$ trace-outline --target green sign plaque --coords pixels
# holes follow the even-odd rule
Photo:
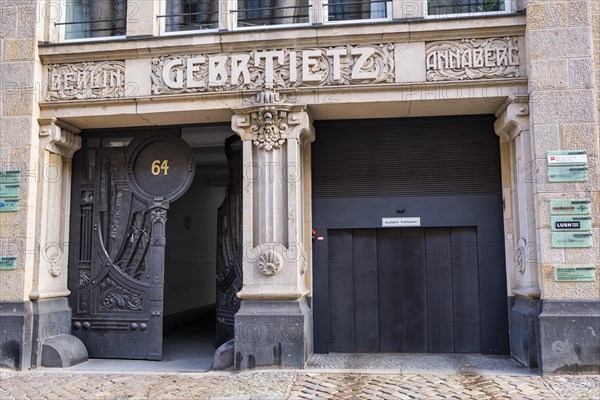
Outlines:
[[[550,200],[550,211],[552,215],[561,215],[584,214],[590,214],[590,199],[558,199],[556,200]]]
[[[583,248],[592,247],[592,232],[581,233],[583,232],[552,232],[552,247],[557,248],[576,248],[578,247]]]
[[[11,212],[18,211],[18,205],[19,201],[18,198],[0,198],[0,212]]]
[[[15,183],[20,182],[20,171],[0,171],[0,183]]]
[[[553,216],[551,219],[551,227],[553,231],[591,231],[591,216]]]
[[[17,183],[0,183],[0,198],[9,197],[18,197],[19,195],[19,184]]]
[[[0,257],[0,270],[15,270],[16,268],[16,257]]]
[[[548,174],[549,182],[580,182],[588,180],[588,166],[548,166]]]
[[[584,266],[554,266],[554,280],[561,282],[592,282],[596,280],[596,275],[594,266],[588,265]]]

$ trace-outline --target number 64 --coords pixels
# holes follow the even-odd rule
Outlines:
[[[168,173],[169,166],[168,165],[168,160],[155,160],[152,162],[151,169],[151,173],[156,176],[160,174],[161,170],[163,171],[163,175],[167,175]]]

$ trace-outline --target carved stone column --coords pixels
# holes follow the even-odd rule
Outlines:
[[[303,157],[304,151],[314,139],[314,129],[305,106],[285,103],[271,90],[265,90],[253,106],[233,110],[232,129],[241,137],[243,144],[243,237],[244,248],[243,269],[243,286],[238,295],[242,301],[241,308],[235,318],[235,339],[236,365],[237,369],[268,365],[281,365],[293,367],[303,367],[307,357],[312,351],[311,315],[305,299],[308,292],[304,275],[308,267],[305,218],[305,199],[310,199],[311,194],[304,184],[304,177],[307,172]]]
[[[534,187],[537,172],[537,168],[532,151],[532,140],[530,134],[529,107],[527,97],[510,97],[496,114],[495,130],[501,140],[501,149],[506,250],[507,270],[507,279],[509,290],[513,295],[533,299],[539,299],[540,295],[538,276],[538,248],[536,241]]]
[[[537,167],[532,147],[532,139],[530,134],[529,101],[528,97],[514,97],[508,99],[496,114],[495,130],[501,140],[501,158],[503,193],[505,242],[509,311],[510,341],[511,354],[530,368],[537,367],[537,357],[538,339],[536,331],[540,293],[540,288],[538,275],[539,249],[536,238],[536,211],[534,194],[537,175]]]
[[[31,366],[65,367],[87,360],[87,352],[83,344],[76,338],[70,335],[71,317],[71,310],[68,305],[67,297],[70,293],[67,287],[69,223],[71,188],[71,165],[73,153],[81,147],[81,137],[76,135],[81,131],[76,128],[56,119],[40,120],[38,169],[39,175],[37,190],[37,223],[35,243],[35,260],[33,268],[33,285],[29,297],[32,302],[33,320]]]

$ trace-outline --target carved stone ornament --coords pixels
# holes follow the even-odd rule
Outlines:
[[[52,117],[51,119],[39,119],[40,127],[39,133],[40,141],[40,146],[49,151],[67,158],[72,158],[74,153],[81,147],[82,141],[79,129],[65,122]]]
[[[215,92],[262,89],[267,87],[284,88],[307,86],[332,86],[356,84],[369,84],[395,82],[394,44],[387,43],[301,49],[256,50],[248,52],[163,56],[152,59],[152,84],[151,91],[153,95],[206,92]]]
[[[43,259],[46,260],[48,273],[54,278],[60,276],[63,270],[62,263],[59,262],[63,254],[62,249],[55,243],[50,243],[44,246],[43,253]]]
[[[285,139],[283,138],[288,128],[286,121],[287,117],[287,112],[282,110],[278,110],[274,107],[266,106],[268,107],[262,107],[256,112],[252,114],[253,123],[251,126],[251,132],[253,135],[253,144],[268,151],[274,148],[278,148],[285,143]]]
[[[526,239],[522,238],[518,241],[518,246],[516,254],[516,266],[517,270],[520,274],[524,274],[525,272],[525,256],[526,258],[525,250],[527,243]]]
[[[100,61],[98,62],[87,62],[67,64],[52,64],[48,66],[48,79],[46,97],[47,101],[72,100],[103,99],[108,98],[120,98],[125,96],[125,61]]]
[[[260,257],[258,264],[259,269],[264,275],[268,276],[272,276],[276,274],[281,270],[282,266],[282,261],[281,256],[272,250],[268,250],[263,253]]]
[[[518,40],[516,37],[504,37],[502,38],[474,39],[464,39],[460,40],[431,42],[426,44],[426,59],[427,81],[469,80],[487,78],[516,78],[520,76],[520,66]]]

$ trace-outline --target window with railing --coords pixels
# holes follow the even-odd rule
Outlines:
[[[127,0],[65,0],[62,14],[65,18],[60,22],[55,25],[63,27],[62,36],[65,40],[119,36],[126,35],[127,4]]]
[[[237,27],[247,27],[290,24],[306,24],[310,22],[310,4],[308,0],[238,0],[237,11]]]
[[[213,0],[168,0],[166,4],[166,13],[158,17],[164,18],[164,32],[171,32],[210,29],[217,29],[219,17],[219,1]]]
[[[508,12],[507,5],[508,1],[502,0],[427,0],[427,13],[429,16],[433,16],[457,14],[474,14],[494,12]]]
[[[377,19],[381,19],[388,18],[391,6],[391,1],[387,0],[329,0],[327,4],[328,13],[327,13],[328,21],[345,21],[354,20]]]

